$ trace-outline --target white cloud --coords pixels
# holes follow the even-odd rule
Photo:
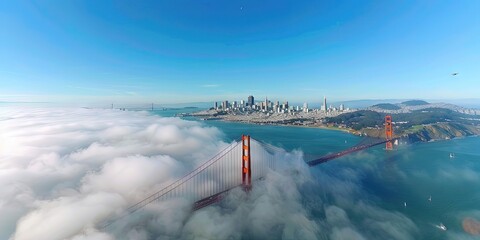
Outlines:
[[[56,198],[58,199],[37,202],[36,210],[34,210],[21,219],[14,235],[14,239],[64,239],[70,237],[76,233],[80,233],[87,227],[93,227],[94,223],[111,214],[114,209],[119,208],[125,204],[124,200],[119,196],[115,194],[98,192],[93,194],[83,195],[78,195]]]
[[[8,239],[12,233],[15,239],[60,239],[72,237],[84,231],[110,214],[131,204],[165,183],[181,176],[188,170],[199,164],[228,144],[220,141],[221,134],[217,129],[201,126],[198,122],[186,121],[175,118],[161,118],[142,112],[125,112],[112,110],[86,109],[21,109],[1,108],[0,139],[0,216],[7,222],[0,227],[0,239]],[[93,231],[92,236],[105,236]]]
[[[135,112],[94,109],[70,109],[0,108],[0,200],[0,239],[106,239],[213,239],[317,239],[322,237],[336,239],[371,239],[380,236],[391,239],[411,239],[417,230],[411,221],[400,213],[386,211],[362,201],[361,177],[350,169],[329,174],[318,169],[311,171],[304,162],[302,153],[296,152],[278,154],[276,171],[270,171],[264,180],[255,182],[254,187],[248,195],[240,189],[232,190],[220,204],[191,213],[191,199],[172,199],[148,206],[145,210],[139,211],[120,222],[106,233],[96,228],[96,224],[106,219],[110,214],[119,212],[160,187],[177,179],[228,145],[221,140],[222,134],[218,129],[205,126],[198,122],[153,116],[145,112]],[[350,214],[364,217],[365,226],[356,228],[349,218]],[[333,198],[324,198],[325,193]]]

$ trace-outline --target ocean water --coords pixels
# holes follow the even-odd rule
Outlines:
[[[304,152],[307,157],[314,157],[323,155],[333,151],[339,151],[356,144],[361,140],[361,138],[344,132],[314,128],[285,126],[261,125],[254,124],[236,123],[210,120],[204,121],[191,117],[186,117],[187,120],[198,121],[207,126],[211,126],[219,128],[224,134],[224,140],[228,142],[238,140],[242,134],[249,135],[253,138],[285,149],[289,151],[296,150],[300,150]],[[169,117],[175,116],[176,114],[186,112],[182,109],[177,110],[154,111],[154,114]],[[194,109],[190,111],[198,111],[198,109]]]
[[[468,217],[480,220],[480,137],[468,137],[451,140],[401,145],[392,151],[385,151],[383,146],[378,146],[331,161],[311,168],[311,173],[316,182],[302,186],[302,194],[306,205],[313,217],[320,222],[324,222],[328,206],[338,206],[344,210],[349,219],[348,225],[368,239],[476,239],[462,229],[462,221]],[[255,139],[281,147],[289,151],[298,150],[304,153],[306,159],[344,149],[359,143],[363,139],[344,132],[314,128],[292,127],[247,124],[218,121],[200,121],[204,125],[217,127],[223,132],[225,141],[232,141],[239,138],[242,134],[249,134]],[[399,231],[388,235],[368,235],[377,232],[374,227],[388,229],[388,226],[393,226],[391,231]],[[163,111],[154,113],[164,116],[173,116],[175,112]],[[444,232],[435,226],[444,223],[448,230]],[[450,153],[454,154],[454,158],[450,158]]]

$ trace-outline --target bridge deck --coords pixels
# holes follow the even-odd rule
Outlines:
[[[388,141],[384,140],[386,141],[382,141],[374,143],[358,146],[353,147],[342,151],[340,152],[329,154],[317,159],[307,162],[307,164],[311,167],[319,164],[324,163],[329,161],[343,156],[352,153],[366,149],[375,146],[386,143]]]
[[[234,142],[221,151],[216,155],[183,177],[175,181],[171,184],[129,207],[122,214],[113,214],[99,225],[102,229],[106,229],[117,221],[155,202],[183,195],[197,197],[198,200],[194,203],[193,208],[194,211],[218,202],[222,200],[227,192],[236,187],[244,185],[239,174],[242,169],[238,170],[235,169],[243,159],[241,148],[244,147],[240,142]],[[252,155],[260,156],[257,161],[252,163],[258,170],[254,172],[254,180],[263,179],[269,168],[275,169],[275,152],[285,151],[284,150],[252,139]],[[326,155],[314,160],[307,162],[310,167],[359,151],[375,146],[386,143],[386,140],[358,145],[342,151]],[[189,194],[192,189],[200,190]]]

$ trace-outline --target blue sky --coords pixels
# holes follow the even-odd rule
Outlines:
[[[250,94],[282,100],[320,102],[324,95],[333,100],[404,98],[445,99],[480,98],[480,1],[275,1],[239,0],[217,1],[202,0],[190,1],[58,1],[1,1],[0,6],[0,101],[51,101],[165,103],[244,99]]]

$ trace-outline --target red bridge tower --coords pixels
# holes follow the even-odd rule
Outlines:
[[[248,135],[242,135],[242,185],[246,191],[251,189],[251,157],[250,140],[250,136]]]
[[[393,141],[392,143],[393,135],[392,118],[390,115],[386,115],[385,118],[385,128],[386,146],[386,150],[393,150]]]

